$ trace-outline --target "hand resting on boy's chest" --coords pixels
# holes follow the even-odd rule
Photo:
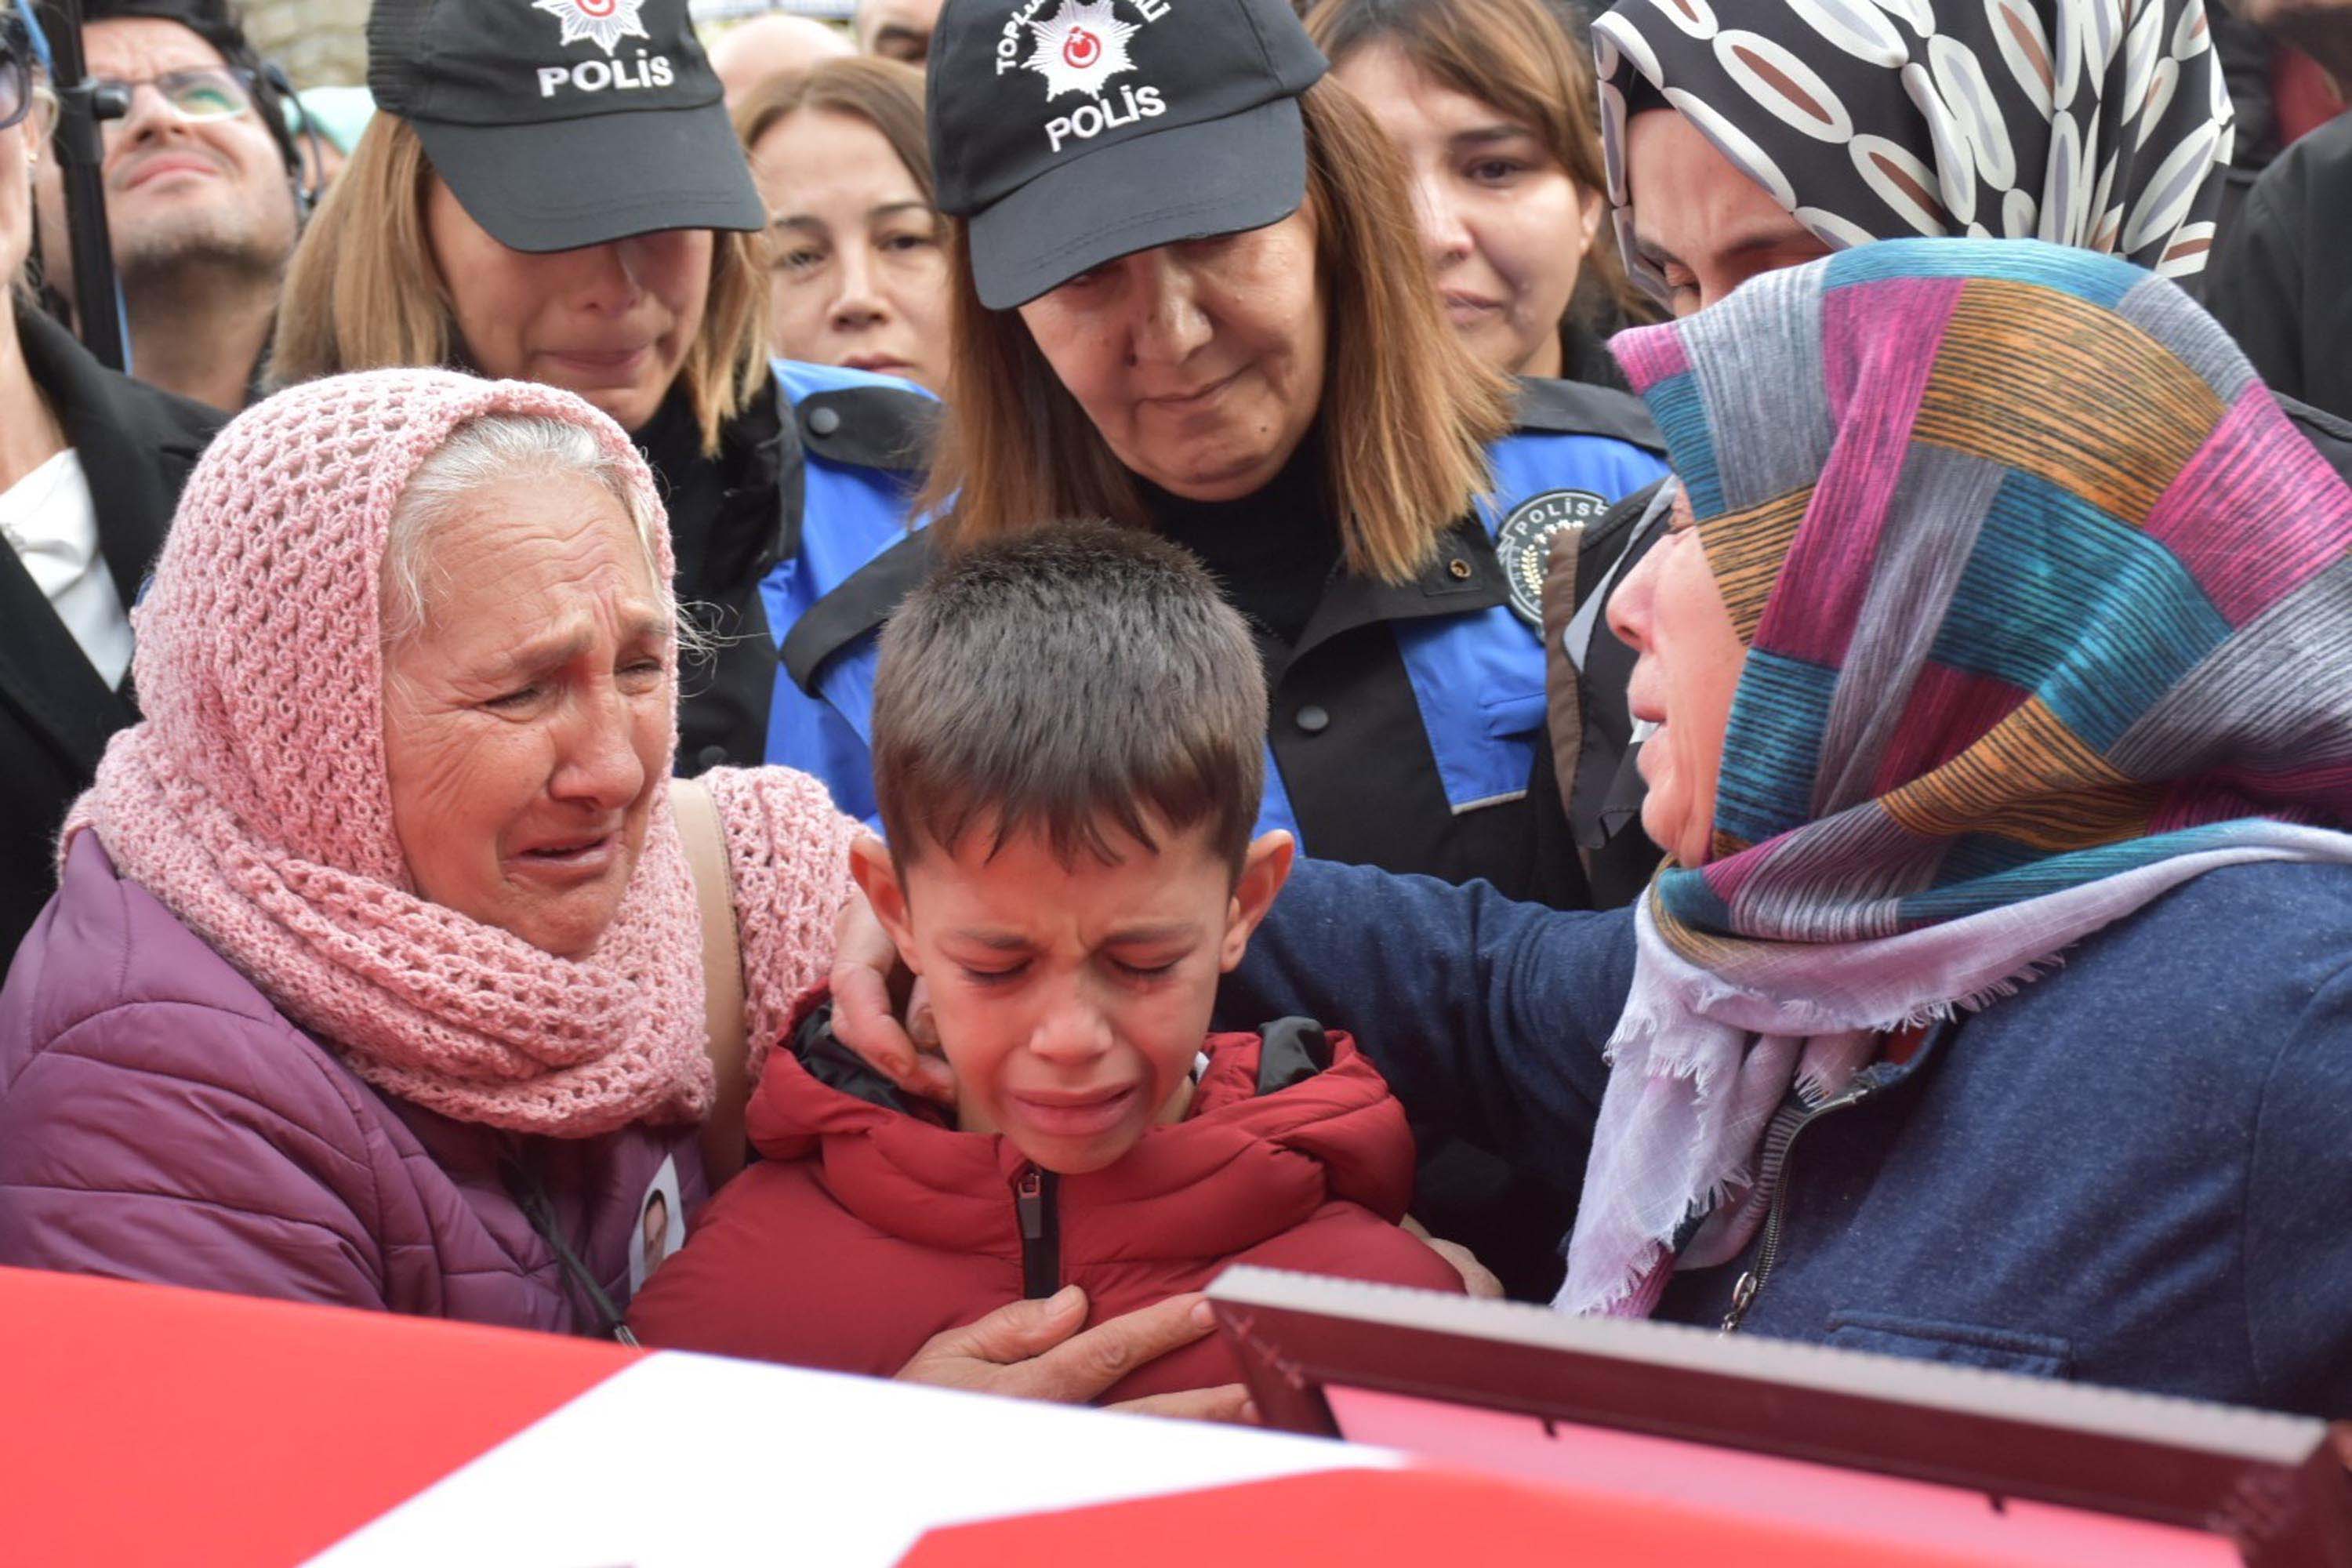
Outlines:
[[[971,1322],[1024,1294],[1024,1235],[1015,1195],[1032,1165],[1003,1137],[954,1131],[882,1086],[872,1099],[822,1081],[798,1058],[778,1052],[754,1100],[751,1131],[763,1156],[709,1204],[684,1250],[646,1284],[630,1316],[646,1342],[891,1376],[935,1333]],[[1203,1286],[1229,1263],[1241,1262],[1460,1293],[1463,1279],[1441,1256],[1397,1226],[1410,1199],[1414,1151],[1402,1112],[1375,1069],[1345,1036],[1330,1035],[1330,1066],[1272,1092],[1259,1093],[1260,1037],[1213,1036],[1191,1116],[1150,1132],[1113,1166],[1050,1184],[1055,1281],[1087,1290],[1091,1324]],[[1236,1382],[1240,1368],[1222,1341],[1212,1337],[1139,1368],[1105,1394],[1104,1403]]]

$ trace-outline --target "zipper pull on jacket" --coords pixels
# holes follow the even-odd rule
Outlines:
[[[1022,1248],[1024,1295],[1029,1299],[1046,1299],[1055,1294],[1062,1286],[1056,1198],[1058,1177],[1055,1173],[1043,1171],[1033,1164],[1025,1167],[1014,1185],[1014,1204]]]

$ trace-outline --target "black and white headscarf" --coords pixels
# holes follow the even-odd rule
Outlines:
[[[2177,279],[2203,268],[2232,142],[2231,105],[2200,0],[1623,0],[1593,24],[1611,201],[1630,270],[1661,293],[1664,280],[1633,253],[1624,163],[1626,113],[1663,99],[1832,247],[1908,236],[2035,238],[2114,254]]]

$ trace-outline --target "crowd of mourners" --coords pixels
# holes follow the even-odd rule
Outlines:
[[[373,0],[364,87],[296,89],[221,0],[83,0],[77,82],[48,0],[0,9],[0,1261],[1230,1420],[1253,1415],[1199,1292],[1234,1261],[2352,1418],[2352,0],[869,0],[847,27],[772,15],[699,39],[685,0]],[[77,267],[61,91],[92,93],[113,302]],[[118,372],[83,344],[106,311],[129,351]]]

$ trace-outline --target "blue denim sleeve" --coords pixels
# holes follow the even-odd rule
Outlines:
[[[2244,1232],[2246,1315],[2255,1373],[2270,1405],[2338,1419],[2352,1416],[2352,968],[2342,968],[2313,985],[2301,1017],[2282,1040],[2263,1088],[2246,1175]]]
[[[1606,1074],[1602,1050],[1630,989],[1634,952],[1632,911],[1564,912],[1508,900],[1484,882],[1462,885],[1304,858],[1220,995],[1219,1026],[1247,1029],[1285,1016],[1307,1016],[1354,1036],[1387,1078],[1415,1123],[1445,1128],[1524,1170],[1544,1173],[1566,1193],[1578,1190]]]

